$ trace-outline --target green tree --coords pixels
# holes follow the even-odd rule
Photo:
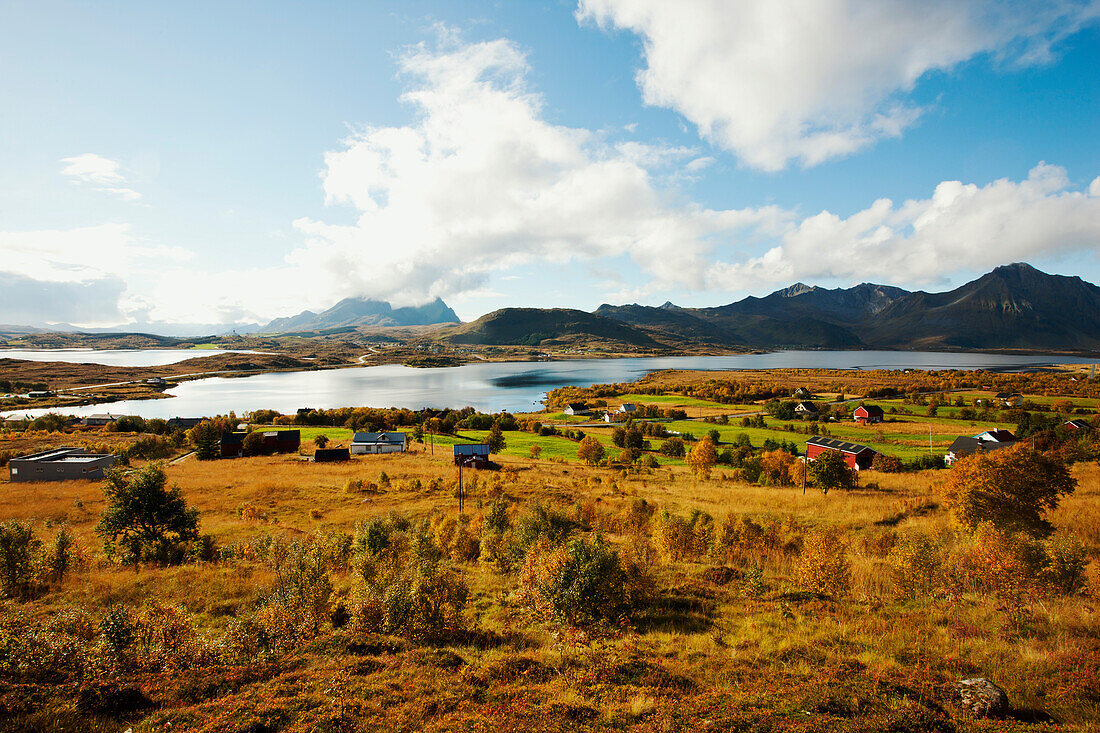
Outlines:
[[[809,463],[809,474],[816,486],[820,488],[826,494],[831,490],[840,488],[851,489],[855,484],[856,472],[849,467],[843,453],[835,450],[827,450],[820,454]]]
[[[506,441],[501,428],[499,424],[495,423],[490,429],[487,440],[487,444],[491,453],[499,453],[506,448]]]
[[[247,434],[242,442],[242,451],[245,456],[255,456],[267,454],[273,452],[265,446],[263,432],[254,431]]]
[[[709,477],[711,469],[717,461],[717,452],[714,444],[708,437],[701,440],[696,443],[688,454],[686,459],[693,472],[697,477],[705,479]]]
[[[946,496],[955,521],[968,530],[973,532],[982,522],[989,521],[999,530],[1007,532],[1023,532],[1036,537],[1047,537],[1053,532],[1053,526],[1042,516],[1057,509],[1062,496],[1073,493],[1077,484],[1062,461],[1050,457],[1022,443],[1014,447],[986,453],[980,451],[953,464],[946,488]]]
[[[602,444],[595,438],[591,436],[587,436],[580,441],[577,455],[579,460],[583,461],[589,465],[594,465],[600,462],[605,456],[605,450]]]
[[[191,430],[190,439],[195,448],[196,456],[199,460],[211,460],[219,457],[221,450],[220,440],[221,436],[214,424],[209,421],[205,420]]]
[[[179,486],[167,487],[167,477],[160,463],[135,470],[110,469],[104,489],[107,505],[95,529],[111,552],[121,548],[123,561],[135,564],[142,561],[169,564],[181,561],[185,555],[187,543],[198,539],[199,512],[196,508],[187,506]]]
[[[663,455],[670,457],[680,458],[684,457],[686,451],[683,439],[678,437],[673,437],[666,440],[660,447],[659,452]]]

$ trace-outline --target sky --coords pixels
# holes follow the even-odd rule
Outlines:
[[[1100,0],[879,0],[615,0],[148,2],[0,0],[0,324],[207,330],[325,309],[345,297],[364,296],[412,306],[441,296],[465,320],[508,306],[595,308],[602,303],[719,305],[802,282],[836,288],[870,281],[926,291],[954,288],[1002,264],[1024,260],[1047,272],[1100,280]]]

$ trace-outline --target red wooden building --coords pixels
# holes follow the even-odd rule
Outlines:
[[[861,403],[856,409],[853,414],[855,422],[859,424],[870,424],[883,422],[884,417],[884,412],[880,407],[873,405],[865,405]]]
[[[807,441],[807,460],[812,461],[818,456],[827,451],[834,450],[842,453],[849,467],[855,470],[863,470],[870,467],[877,452],[869,447],[836,439],[814,436]]]

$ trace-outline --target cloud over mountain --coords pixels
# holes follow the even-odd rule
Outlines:
[[[1063,37],[1100,20],[1100,3],[1090,0],[1025,3],[1014,0],[880,0],[872,3],[855,0],[738,0],[580,0],[576,17],[605,27],[627,29],[643,39],[645,65],[636,79],[647,104],[673,109],[696,125],[704,138],[737,154],[747,166],[777,171],[794,162],[807,167],[866,148],[881,138],[898,137],[919,118],[924,110],[908,96],[922,75],[950,68],[984,53],[1013,64],[1028,65],[1050,61],[1054,47]]]

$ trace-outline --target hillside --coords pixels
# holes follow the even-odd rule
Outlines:
[[[388,302],[362,298],[347,298],[319,314],[307,310],[295,316],[276,319],[267,324],[262,330],[267,333],[277,333],[315,331],[362,326],[385,327],[430,325],[461,322],[454,311],[439,298],[422,306],[394,308]]]
[[[1049,275],[1023,263],[1003,266],[952,291],[942,293],[910,292],[895,287],[864,283],[848,288],[827,289],[798,283],[762,298],[750,297],[727,305],[707,308],[681,308],[668,304],[657,308],[642,306],[601,306],[597,313],[649,330],[672,333],[695,344],[762,347],[937,349],[1045,349],[1100,350],[1100,288],[1075,277]]]
[[[643,330],[610,318],[573,309],[504,308],[487,314],[472,322],[449,329],[441,335],[442,339],[456,344],[543,345],[571,344],[585,341],[612,342],[634,347],[659,348],[665,346]]]
[[[868,343],[889,347],[1020,348],[1100,349],[1100,288],[1079,278],[1046,274],[1024,263],[1001,266],[976,280],[946,293],[912,293],[896,301],[876,315],[865,336]]]

